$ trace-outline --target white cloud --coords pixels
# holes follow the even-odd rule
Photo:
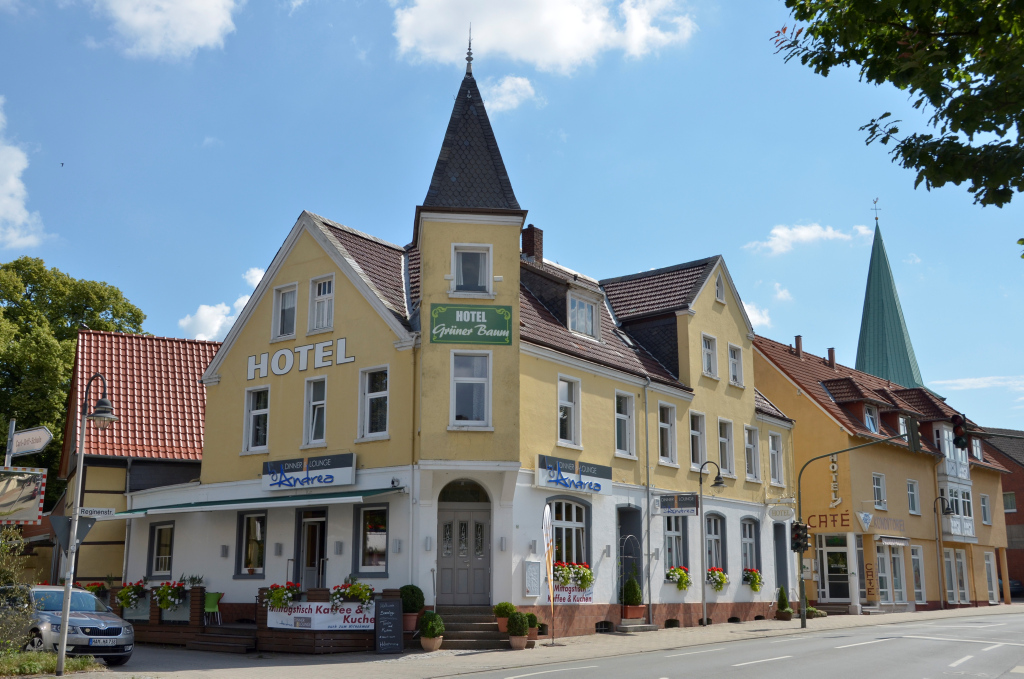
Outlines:
[[[290,0],[289,6],[290,4],[289,16],[293,13],[299,8],[305,4],[306,4],[307,0]]]
[[[486,109],[490,112],[498,112],[512,110],[519,107],[524,102],[533,100],[543,104],[543,99],[538,98],[532,85],[527,78],[518,76],[508,75],[496,83],[490,79],[481,84],[481,93],[484,98]]]
[[[22,175],[29,165],[28,157],[23,150],[8,142],[3,135],[6,125],[6,118],[3,112],[5,98],[0,95],[0,248],[11,249],[15,248],[20,249],[38,246],[51,235],[45,233],[43,224],[38,212],[29,212],[26,207],[27,191],[22,179]]]
[[[780,283],[776,282],[774,285],[775,289],[775,299],[782,301],[792,301],[792,296],[788,289],[783,288]]]
[[[953,391],[995,388],[1007,388],[1013,391],[1024,391],[1024,375],[1018,376],[996,376],[972,378],[962,378],[932,381],[932,384]]]
[[[8,12],[12,14],[17,14],[19,7],[19,0],[0,0],[0,11]]]
[[[793,226],[778,225],[772,228],[766,241],[753,241],[743,246],[744,248],[760,251],[767,250],[770,255],[778,255],[791,251],[796,244],[806,244],[826,240],[840,240],[849,241],[853,239],[851,235],[828,226],[823,227],[819,224],[814,224]]]
[[[498,56],[529,64],[540,70],[569,74],[581,65],[593,63],[598,55],[609,50],[618,50],[633,58],[639,58],[658,48],[686,42],[698,28],[692,18],[677,8],[674,0],[508,0],[502,2],[479,2],[475,0],[403,0],[395,12],[395,32],[400,54],[418,60],[457,64],[462,61],[466,45],[468,23],[473,23],[476,57]]]
[[[213,136],[205,136],[201,144],[202,148],[208,148],[216,146],[221,146],[224,144],[220,139]]]
[[[262,279],[265,273],[264,269],[257,267],[251,267],[242,274],[243,279],[252,287],[255,288]]]
[[[921,263],[921,258],[914,253],[910,253],[908,258],[902,261],[908,264],[915,265]]]
[[[868,227],[864,225],[856,225],[853,227],[856,235],[864,237],[873,237],[873,230]]]
[[[194,315],[187,315],[178,321],[179,326],[183,329],[190,338],[201,340],[222,340],[230,329],[240,311],[249,299],[249,295],[242,295],[234,302],[233,308],[224,303],[209,305],[201,304]]]
[[[131,56],[156,58],[179,59],[191,56],[200,48],[222,48],[226,36],[236,29],[231,15],[244,4],[245,0],[94,0],[96,6],[113,20],[113,29],[127,42],[126,53]]]
[[[751,324],[756,328],[771,328],[771,321],[768,309],[759,308],[756,304],[744,302],[744,307]]]

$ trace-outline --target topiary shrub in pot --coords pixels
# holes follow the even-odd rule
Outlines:
[[[425,599],[422,590],[414,585],[410,584],[401,587],[399,591],[401,596],[403,613],[403,631],[413,631],[417,629],[417,619],[420,612],[424,607]]]
[[[511,602],[502,602],[493,606],[493,613],[498,622],[499,632],[504,633],[508,631],[507,626],[508,619],[512,614],[516,612],[516,608]]]
[[[646,606],[643,605],[643,594],[639,583],[635,575],[636,571],[634,566],[633,573],[625,583],[622,590],[622,608],[621,617],[624,619],[635,619],[644,618],[646,611]]]
[[[430,652],[438,650],[442,642],[445,629],[441,616],[433,611],[425,611],[420,620],[419,628],[421,636],[420,640],[423,650]]]
[[[527,644],[528,638],[529,623],[526,615],[519,612],[514,612],[507,618],[507,627],[509,635],[509,639],[512,650],[524,650]]]
[[[790,607],[788,596],[785,587],[780,587],[778,591],[778,603],[775,615],[776,619],[784,621],[791,621],[793,616],[793,611]]]
[[[538,619],[536,615],[532,613],[527,613],[526,615],[528,622],[528,639],[535,640],[538,638]]]

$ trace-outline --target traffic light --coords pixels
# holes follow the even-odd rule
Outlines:
[[[802,523],[794,522],[791,528],[791,550],[798,553],[804,553],[809,547],[809,537],[808,526]]]
[[[966,428],[967,420],[965,416],[961,414],[955,414],[949,419],[953,426],[953,434],[954,436],[953,443],[956,448],[966,450],[968,447],[968,440],[966,436]]]

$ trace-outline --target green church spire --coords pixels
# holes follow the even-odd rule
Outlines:
[[[924,387],[923,382],[904,318],[877,219],[867,281],[856,362],[856,369],[891,381],[905,387]]]

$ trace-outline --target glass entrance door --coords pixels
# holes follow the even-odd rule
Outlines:
[[[823,571],[824,587],[824,596],[828,601],[841,602],[850,602],[849,568],[846,535],[823,535],[822,564],[819,568]]]
[[[303,590],[321,587],[323,554],[324,527],[325,519],[304,519],[302,523],[300,571],[300,583]]]

